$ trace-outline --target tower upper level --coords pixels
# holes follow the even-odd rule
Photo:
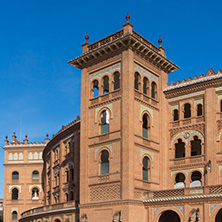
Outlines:
[[[161,69],[168,73],[176,71],[179,67],[166,58],[165,52],[164,54],[165,49],[161,45],[162,41],[160,37],[158,41],[159,45],[158,47],[153,44],[135,31],[133,29],[133,25],[129,21],[129,16],[128,12],[126,18],[127,22],[123,25],[123,29],[112,34],[102,39],[91,44],[88,41],[89,37],[87,32],[85,37],[86,41],[82,46],[83,52],[82,50],[82,55],[68,62],[70,64],[75,67],[77,67],[81,69],[95,62],[95,60],[100,59],[106,55],[112,52],[125,49],[129,47],[136,51],[148,60],[159,67]]]

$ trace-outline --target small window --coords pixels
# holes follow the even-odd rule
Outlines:
[[[109,172],[109,152],[107,150],[103,150],[101,154],[101,158],[100,173],[101,175],[106,174],[110,173]]]
[[[18,189],[17,188],[13,188],[12,191],[12,200],[18,200]]]
[[[197,138],[199,137],[195,136],[194,135],[194,139],[191,141],[191,156],[201,155],[201,140]]]
[[[143,133],[143,137],[148,139],[149,134],[148,136],[149,133],[148,130],[149,129],[148,122],[148,116],[149,115],[145,114],[143,116],[143,123],[142,127]]]
[[[157,86],[155,82],[152,82],[151,87],[151,96],[153,99],[157,99]]]
[[[202,104],[198,104],[197,107],[197,116],[202,116],[203,111],[202,106]]]
[[[19,173],[16,171],[15,170],[12,174],[12,180],[18,180],[19,178]]]
[[[145,76],[143,79],[143,92],[144,94],[148,94],[148,80]]]
[[[222,112],[222,99],[220,102],[220,112]]]
[[[74,195],[72,190],[70,193],[70,200],[74,200]]]
[[[184,106],[184,118],[190,118],[191,116],[191,105],[188,103],[187,102]]]
[[[144,157],[143,160],[143,180],[148,181],[149,179],[148,171],[149,169],[149,161],[148,157]]]
[[[181,139],[178,139],[178,143],[175,144],[175,158],[184,158],[185,156],[185,143],[183,143]]]
[[[68,193],[66,193],[65,196],[66,201],[68,201],[69,200]]]
[[[13,220],[17,220],[17,213],[18,212],[14,211],[12,213],[12,218]]]
[[[114,75],[114,90],[121,88],[120,87],[120,73],[119,72],[115,72]]]
[[[39,198],[39,192],[38,188],[33,188],[32,191],[32,200],[38,200]]]
[[[67,168],[65,171],[66,182],[70,181],[69,180],[69,172]]]
[[[105,94],[109,92],[109,78],[110,77],[106,76],[103,78],[103,94]]]
[[[175,189],[182,188],[186,187],[185,186],[185,182],[184,184],[185,180],[185,177],[183,173],[179,173],[176,175],[175,182],[176,182],[174,186]]]
[[[109,131],[109,112],[106,110],[104,110],[101,115],[101,134],[108,133]]]
[[[190,185],[190,187],[197,187],[202,186],[201,177],[202,179],[202,174],[198,171],[194,171],[191,176],[191,181],[192,181]]]
[[[94,80],[93,83],[93,97],[95,97],[99,96],[99,84],[98,80]]]
[[[37,171],[33,171],[32,176],[33,181],[34,180],[38,180],[39,178],[39,172]]]
[[[134,78],[134,88],[137,90],[139,90],[139,73],[136,72]]]
[[[176,108],[173,112],[174,117],[173,115],[174,118],[174,121],[178,121],[179,119],[179,112]]]
[[[70,170],[70,176],[72,182],[74,179],[74,168],[72,166]]]

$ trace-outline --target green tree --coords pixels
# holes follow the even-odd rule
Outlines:
[[[0,222],[3,222],[3,216],[0,215]]]

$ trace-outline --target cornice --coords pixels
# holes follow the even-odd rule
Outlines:
[[[114,40],[96,48],[89,51],[89,52],[85,53],[78,57],[68,62],[71,66],[77,67],[81,69],[83,67],[89,62],[93,61],[111,52],[121,49],[126,49],[130,47],[143,57],[145,58],[154,64],[168,73],[172,72],[178,69],[179,67],[177,66],[169,60],[162,55],[149,44],[143,40],[142,40],[132,33],[128,33]]]

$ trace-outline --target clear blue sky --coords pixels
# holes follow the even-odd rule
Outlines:
[[[60,129],[61,125],[70,123],[80,112],[80,71],[67,64],[69,60],[81,54],[81,45],[84,41],[85,32],[89,32],[89,42],[93,42],[114,32],[120,30],[125,22],[125,15],[128,10],[131,17],[130,21],[134,26],[134,30],[138,32],[156,45],[160,34],[163,41],[162,45],[166,48],[166,54],[169,59],[178,65],[180,69],[169,76],[170,81],[186,79],[190,76],[205,74],[210,66],[216,71],[222,68],[222,44],[221,40],[222,32],[221,1],[191,0],[175,0],[171,1],[159,0],[154,0],[127,1],[115,0],[107,2],[99,0],[91,1],[73,1],[69,0],[63,1],[53,0],[44,1],[10,0],[12,1],[0,0],[0,7],[0,102],[1,113],[0,118],[0,146],[3,147],[6,133],[10,139],[14,131],[20,139],[20,123],[22,118],[22,140],[27,132],[29,141],[43,141],[47,132],[51,136]],[[2,148],[0,154],[0,198],[3,197],[3,172],[4,153]]]

